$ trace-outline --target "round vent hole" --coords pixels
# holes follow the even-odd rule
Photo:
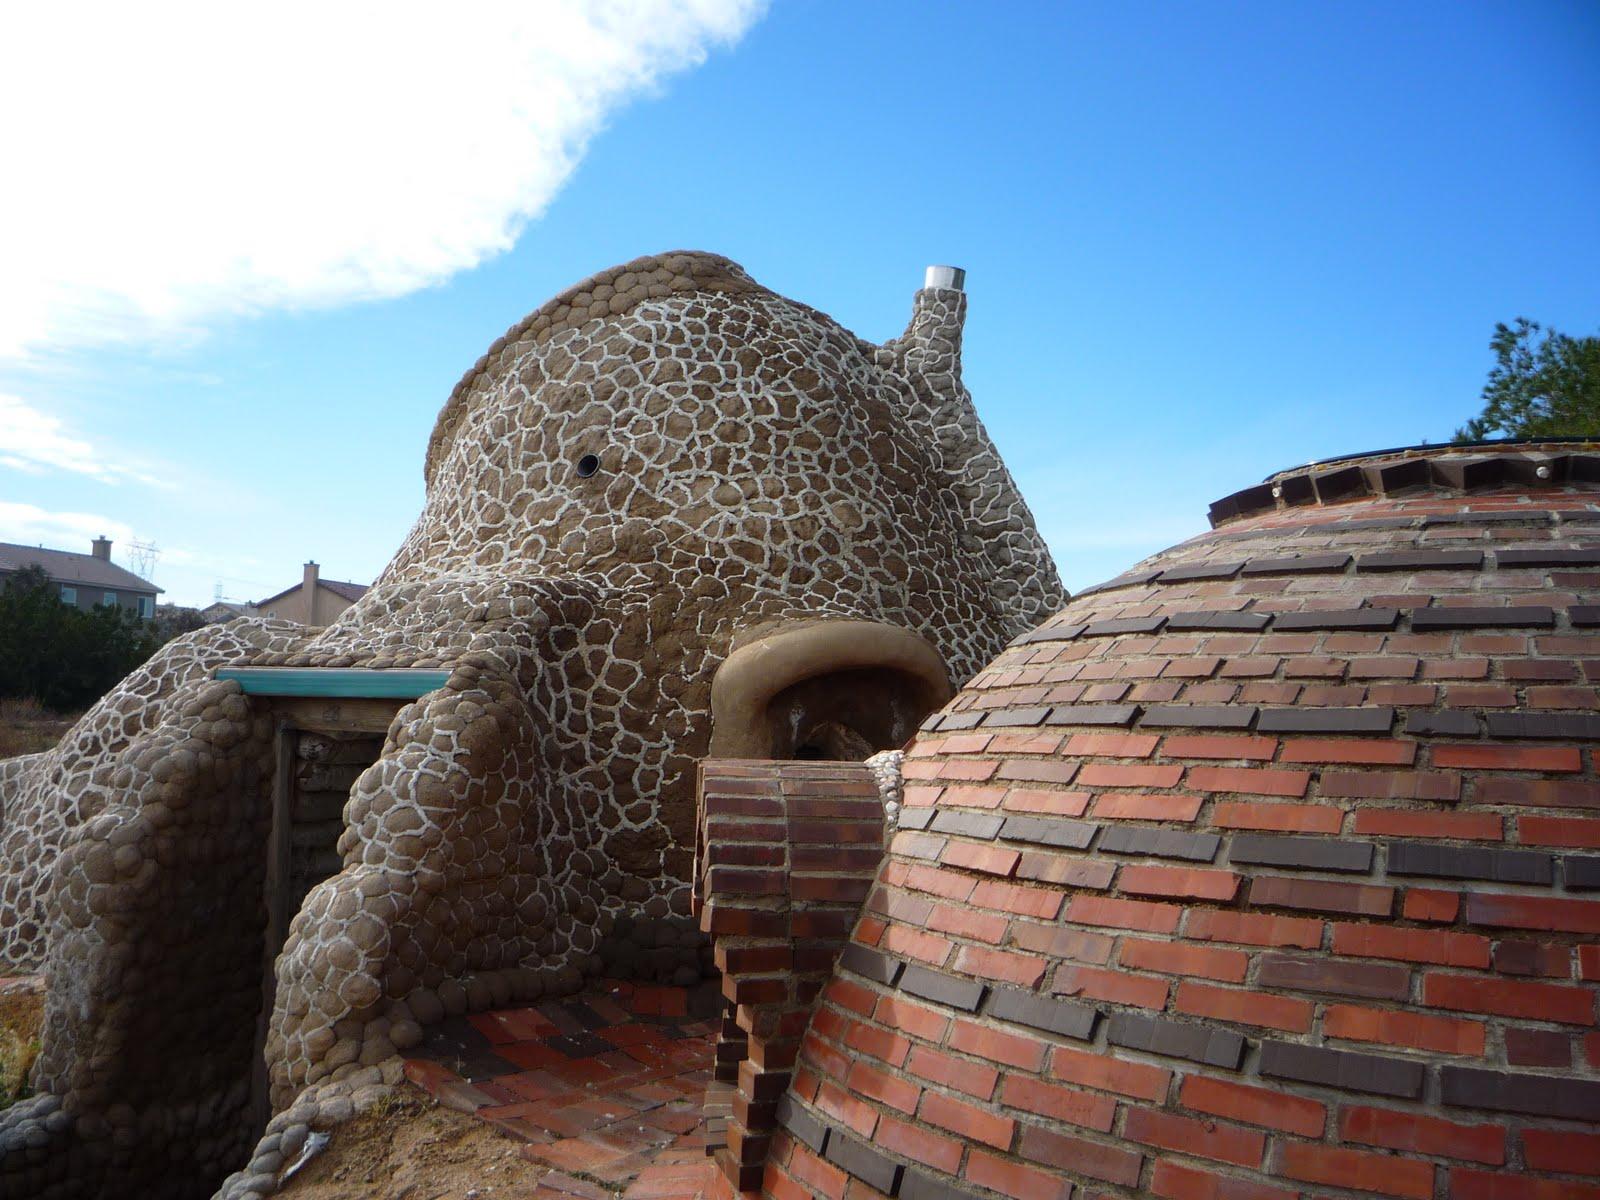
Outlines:
[[[576,472],[579,477],[587,478],[593,475],[598,471],[600,464],[599,458],[593,454],[584,454],[576,463]]]

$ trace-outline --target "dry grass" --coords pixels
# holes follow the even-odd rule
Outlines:
[[[17,990],[0,993],[0,1110],[29,1095],[27,1077],[40,1048],[40,1033],[43,1017],[43,994],[36,991]]]
[[[58,714],[44,708],[39,702],[30,698],[0,699],[0,759],[39,752],[52,748],[78,719],[80,714]]]

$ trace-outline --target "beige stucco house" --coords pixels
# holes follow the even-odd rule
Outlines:
[[[305,565],[302,583],[255,603],[254,609],[257,614],[294,621],[309,626],[326,626],[368,590],[366,585],[320,578],[318,562],[308,561]]]

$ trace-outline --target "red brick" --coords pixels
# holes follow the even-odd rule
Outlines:
[[[1509,1174],[1465,1168],[1454,1168],[1449,1172],[1448,1195],[1451,1200],[1600,1200],[1600,1188],[1561,1180],[1538,1179],[1517,1174]]]
[[[847,1092],[840,1086],[830,1080],[823,1080],[819,1085],[816,1101],[817,1107],[865,1139],[871,1136],[877,1120],[877,1113],[871,1106]]]
[[[992,760],[947,760],[939,765],[935,778],[942,780],[963,780],[977,782],[991,778],[1000,764]]]
[[[920,1078],[965,1092],[985,1100],[992,1096],[999,1074],[995,1067],[953,1057],[919,1045],[913,1050],[906,1063],[906,1069]]]
[[[1052,990],[1055,994],[1076,996],[1160,1010],[1166,1006],[1169,985],[1165,980],[1118,970],[1103,970],[1091,967],[1062,964],[1057,970]]]
[[[844,979],[835,979],[828,984],[824,997],[827,1001],[863,1016],[870,1015],[878,999],[878,994],[865,987]]]
[[[1304,795],[1309,784],[1310,772],[1238,767],[1189,767],[1187,779],[1188,786],[1212,792],[1225,792],[1288,797],[1300,797]]]
[[[1583,945],[1578,948],[1579,970],[1579,977],[1587,981],[1593,981],[1600,980],[1600,945]]]
[[[1525,1161],[1530,1168],[1568,1174],[1600,1176],[1600,1133],[1585,1133],[1573,1131],[1542,1130],[1529,1128],[1522,1133]],[[1495,1166],[1504,1160],[1494,1160]]]
[[[1076,791],[1054,791],[1013,788],[1006,792],[1003,807],[1007,811],[1068,817],[1078,817],[1086,811],[1092,793]]]
[[[843,1200],[848,1179],[844,1172],[817,1157],[804,1145],[794,1142],[793,1155],[788,1165],[796,1181],[818,1193],[829,1200]]]
[[[904,1063],[911,1047],[909,1040],[888,1030],[872,1025],[853,1023],[844,1038],[846,1046],[898,1067]]]
[[[1157,736],[1140,734],[1084,733],[1073,735],[1067,743],[1064,752],[1069,755],[1081,757],[1096,756],[1132,758],[1148,758],[1157,747],[1159,740]]]
[[[1380,925],[1337,923],[1333,927],[1333,950],[1335,954],[1460,967],[1488,968],[1490,960],[1490,940],[1479,935]]]
[[[1600,849],[1600,820],[1588,820],[1577,818],[1540,817],[1528,815],[1519,817],[1517,823],[1520,841],[1527,844],[1590,849]]]
[[[1220,981],[1238,983],[1243,981],[1249,957],[1242,952],[1175,942],[1123,939],[1119,959],[1124,966],[1137,970],[1151,970],[1167,974],[1203,977]]]
[[[1374,916],[1389,916],[1393,909],[1395,889],[1391,887],[1285,876],[1258,876],[1251,880],[1248,896],[1249,904],[1266,907],[1280,907],[1322,912]]]
[[[882,877],[884,881],[958,901],[967,901],[974,892],[976,885],[973,879],[948,871],[921,865],[910,865],[892,861],[884,865]]]
[[[1573,773],[1582,770],[1582,753],[1577,747],[1541,747],[1502,745],[1438,745],[1432,748],[1434,766],[1483,770],[1510,770]]]
[[[925,924],[932,930],[978,940],[998,945],[1004,939],[1009,923],[1008,919],[994,914],[942,904],[932,904]],[[859,926],[855,937],[861,941]]]
[[[1460,799],[1461,776],[1453,773],[1324,771],[1321,778],[1321,791],[1324,796],[1343,798],[1401,799],[1452,801]]]
[[[1223,901],[1232,901],[1238,890],[1241,877],[1230,871],[1211,869],[1146,865],[1127,865],[1122,868],[1117,878],[1117,887],[1123,894]]]
[[[956,1018],[948,1043],[949,1047],[987,1061],[996,1062],[1038,1073],[1044,1064],[1047,1045],[1038,1039],[1009,1033]]]
[[[1285,1142],[1280,1145],[1280,1173],[1285,1177],[1310,1183],[1324,1184],[1415,1200],[1433,1200],[1435,1168],[1432,1164],[1413,1161],[1390,1155],[1380,1155],[1303,1143]]]
[[[1232,828],[1252,830],[1336,834],[1341,828],[1345,814],[1343,809],[1324,805],[1279,803],[1218,802],[1212,812],[1211,823],[1214,828]]]
[[[1057,1133],[1041,1127],[1024,1124],[1018,1152],[1034,1161],[1067,1170],[1073,1173],[1129,1186],[1137,1183],[1143,1167],[1143,1156],[1134,1151]]]
[[[940,861],[945,865],[1007,877],[1013,873],[1020,857],[1019,851],[961,841],[952,841],[947,844],[940,856]]]
[[[1162,789],[1176,786],[1183,774],[1184,768],[1180,765],[1131,765],[1096,763],[1089,763],[1082,766],[1076,779],[1080,785],[1091,787],[1138,787]]]
[[[1046,965],[1042,958],[1017,954],[1008,951],[974,946],[963,946],[958,952],[954,966],[960,971],[983,978],[1011,982],[1027,988],[1035,988],[1044,976]]]
[[[1092,1088],[1153,1102],[1165,1100],[1172,1075],[1171,1071],[1138,1063],[1122,1061],[1089,1051],[1079,1051],[1062,1046],[1055,1049],[1050,1060],[1050,1071],[1053,1077]]]
[[[943,1014],[901,997],[887,995],[879,999],[873,1012],[874,1019],[886,1027],[899,1030],[932,1042],[941,1041],[948,1027],[948,1020]]]
[[[885,1115],[880,1118],[874,1138],[876,1144],[911,1160],[949,1174],[958,1173],[964,1145],[956,1140],[936,1134],[920,1125],[906,1123]]]
[[[1162,754],[1170,758],[1190,758],[1232,760],[1271,760],[1278,744],[1275,739],[1267,737],[1213,735],[1169,735],[1162,744]]]
[[[1466,840],[1501,840],[1504,834],[1501,815],[1489,813],[1446,813],[1412,810],[1365,808],[1356,811],[1354,832],[1359,835],[1367,835]]]
[[[1279,757],[1280,762],[1367,765],[1410,766],[1414,762],[1417,747],[1416,743],[1383,739],[1306,739],[1286,739]]]
[[[1002,1100],[1007,1106],[1021,1109],[1067,1123],[1108,1133],[1115,1118],[1116,1102],[1110,1097],[1058,1086],[1027,1075],[1008,1075],[1002,1088]]]
[[[1074,896],[1067,908],[1066,919],[1073,923],[1112,927],[1120,930],[1171,934],[1176,931],[1184,910],[1179,906],[1080,894]]]
[[[1016,873],[1016,878],[1053,884],[1064,887],[1103,890],[1109,887],[1116,868],[1114,863],[1096,858],[1069,856],[1052,851],[1029,851],[1022,854]]]
[[[891,953],[915,958],[935,966],[942,966],[947,959],[953,943],[949,939],[901,925],[895,925],[887,929],[879,944]]]
[[[1152,1194],[1167,1200],[1296,1200],[1298,1193],[1264,1184],[1236,1178],[1218,1176],[1163,1158],[1156,1163],[1151,1184]],[[775,1195],[773,1200],[786,1200]]]
[[[1423,1003],[1438,1008],[1580,1025],[1595,1024],[1595,991],[1591,988],[1432,973],[1425,976],[1423,982]]]
[[[978,884],[971,896],[971,902],[982,907],[1002,910],[1039,919],[1054,919],[1060,910],[1064,899],[1063,893],[1055,890],[1014,885],[995,881],[985,881]]]
[[[1074,1186],[1063,1177],[980,1151],[974,1150],[969,1157],[964,1177],[968,1182],[1012,1197],[1016,1200],[1069,1200]]]
[[[1124,1121],[1124,1136],[1134,1141],[1160,1148],[1252,1168],[1260,1166],[1265,1151],[1266,1137],[1259,1131],[1226,1124],[1208,1119],[1204,1121],[1150,1109],[1134,1107],[1127,1110]]]
[[[986,786],[951,786],[943,789],[942,802],[944,806],[959,808],[973,808],[992,810],[999,807],[1008,793],[1008,789],[1002,787]]]
[[[1402,907],[1403,916],[1409,920],[1448,923],[1453,923],[1459,914],[1461,898],[1459,893],[1413,887],[1405,891]]]
[[[1505,1131],[1503,1126],[1490,1124],[1464,1125],[1439,1118],[1396,1110],[1357,1105],[1344,1107],[1340,1112],[1339,1135],[1341,1141],[1499,1166],[1505,1162]]]
[[[909,1114],[915,1112],[921,1092],[920,1088],[902,1077],[889,1075],[874,1068],[862,1061],[857,1061],[850,1070],[847,1081],[853,1092]]]
[[[1321,921],[1309,919],[1215,910],[1191,911],[1186,931],[1187,936],[1195,940],[1266,946],[1290,946],[1309,949],[1320,947],[1323,925]]]
[[[1059,958],[1102,965],[1110,961],[1113,939],[1102,935],[1074,928],[1044,925],[1022,921],[1012,921],[1012,936],[1019,947],[1044,953]]]
[[[1181,1082],[1180,1102],[1189,1109],[1315,1139],[1322,1136],[1326,1119],[1326,1107],[1315,1100],[1201,1075],[1190,1075]]]
[[[1189,794],[1158,795],[1142,793],[1106,793],[1100,795],[1095,803],[1092,815],[1098,818],[1161,821],[1192,821],[1203,805],[1203,797]]]
[[[1335,1004],[1329,1006],[1324,1015],[1323,1033],[1329,1037],[1391,1045],[1443,1053],[1482,1056],[1485,1048],[1485,1026],[1479,1022],[1389,1010],[1381,1010]]]
[[[922,1120],[964,1137],[976,1140],[1004,1151],[1009,1148],[1017,1122],[1012,1119],[984,1111],[957,1099],[932,1091],[924,1093],[920,1114]]]
[[[1314,1007],[1310,1001],[1240,989],[1226,989],[1184,980],[1179,986],[1175,1006],[1177,1011],[1191,1015],[1211,1017],[1231,1022],[1304,1033],[1310,1029]]]

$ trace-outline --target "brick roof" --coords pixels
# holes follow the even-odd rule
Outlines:
[[[83,554],[18,544],[0,543],[0,573],[22,570],[30,566],[40,566],[52,580],[72,586],[96,587],[152,595],[162,593],[162,589],[123,568],[89,554]]]
[[[766,1162],[763,1190],[777,1198],[891,1195],[917,1200],[996,1194],[1027,1200],[1072,1195],[1293,1197],[1306,1194],[1599,1197],[1600,781],[1600,476],[1583,463],[1538,477],[1536,452],[1510,447],[1464,473],[1448,463],[1373,487],[1369,463],[1342,463],[1340,485],[1234,503],[1219,526],[1078,597],[1058,616],[1016,641],[926,725],[908,754],[902,820],[848,949],[812,1016]]]

